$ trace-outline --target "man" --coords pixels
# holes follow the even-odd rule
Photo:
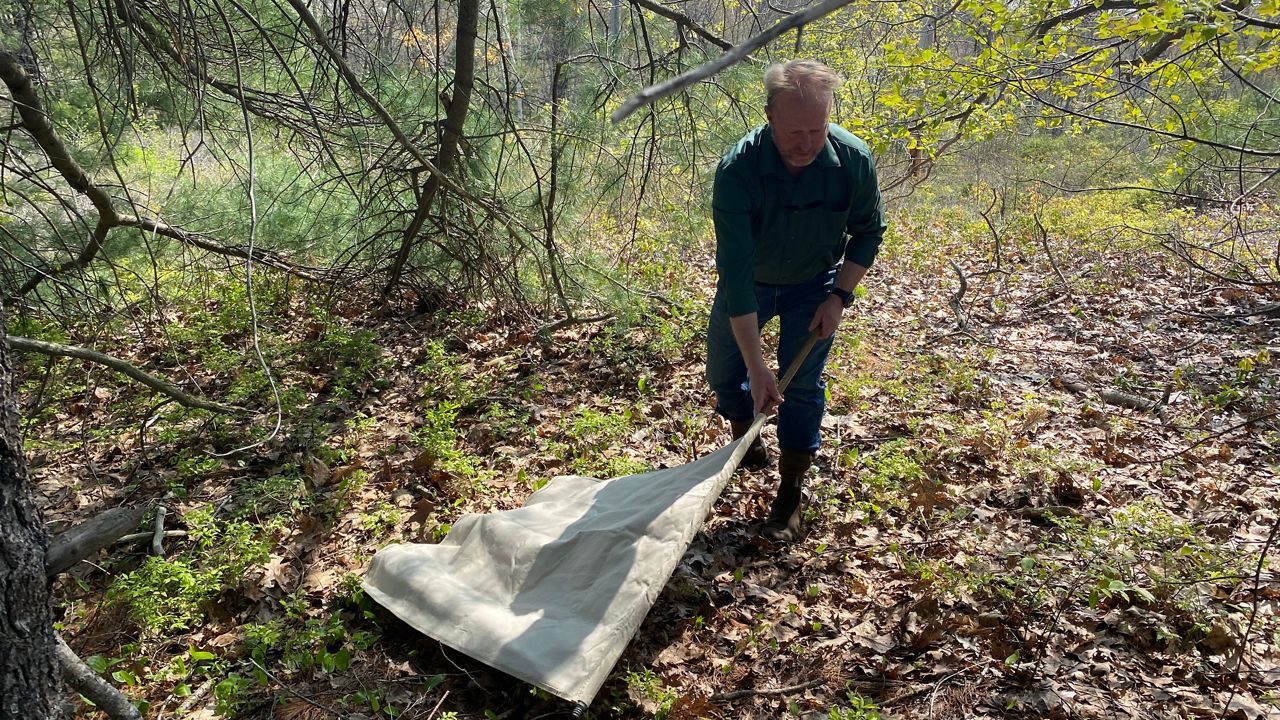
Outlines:
[[[730,421],[735,439],[746,433],[755,415],[776,404],[780,484],[761,534],[774,541],[789,542],[800,537],[802,483],[820,443],[820,427],[825,405],[824,365],[836,331],[860,281],[876,257],[885,227],[874,163],[866,143],[829,120],[840,77],[828,67],[814,61],[801,60],[770,66],[765,73],[767,124],[750,131],[722,159],[715,178],[712,210],[717,239],[718,284],[708,329],[707,378],[717,397],[717,412]],[[787,388],[785,401],[763,357],[759,329],[774,316],[779,317],[778,367],[787,368],[815,329],[820,338]],[[745,466],[762,470],[771,460],[758,438],[743,461]]]

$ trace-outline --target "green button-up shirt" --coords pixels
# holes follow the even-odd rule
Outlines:
[[[717,240],[716,258],[720,292],[725,296],[730,317],[757,311],[754,283],[799,284],[836,265],[842,258],[868,268],[874,261],[886,227],[874,163],[867,144],[838,125],[831,124],[824,150],[795,178],[782,162],[767,124],[751,131],[724,156],[716,173],[713,195],[713,217]]]

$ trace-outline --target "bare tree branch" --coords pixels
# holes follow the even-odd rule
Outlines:
[[[1154,5],[1150,2],[1134,2],[1130,0],[1104,0],[1100,3],[1088,3],[1043,20],[1033,28],[1030,37],[1038,38],[1044,35],[1057,26],[1102,11],[1122,9],[1137,9]]]
[[[53,166],[73,189],[86,196],[98,211],[99,218],[90,238],[77,256],[72,260],[33,274],[16,292],[16,297],[27,294],[46,278],[83,267],[92,261],[99,251],[108,231],[118,220],[118,215],[108,194],[92,182],[87,174],[72,157],[50,122],[34,89],[32,82],[16,55],[0,48],[0,78],[10,90],[13,102],[23,122],[23,128],[39,145]]]
[[[853,0],[826,0],[821,3],[783,19],[770,28],[714,59],[676,77],[648,87],[624,101],[609,117],[612,122],[619,123],[641,107],[673,94],[695,83],[712,76],[746,58],[750,53],[763,46],[790,30],[817,20],[849,4]]]
[[[197,233],[153,219],[128,216],[120,216],[118,226],[135,228],[174,239],[191,246],[218,255],[246,259],[250,258],[248,248],[220,244],[212,239]],[[324,270],[296,264],[274,253],[255,248],[252,254],[253,262],[282,271],[308,281],[320,283],[335,279],[322,276]]]
[[[711,33],[686,15],[651,0],[629,0],[635,5],[650,10],[656,14],[671,20],[687,28],[696,35],[725,50],[730,50],[733,46],[729,42]]]
[[[184,406],[225,414],[243,413],[246,409],[217,403],[194,396],[167,382],[150,374],[123,360],[91,349],[54,343],[9,335],[8,340],[11,347],[16,350],[85,360],[108,367],[127,376],[160,393],[170,397]]]

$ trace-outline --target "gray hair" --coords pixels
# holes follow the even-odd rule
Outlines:
[[[819,93],[824,93],[830,96],[842,85],[843,79],[838,73],[822,63],[811,60],[793,60],[786,63],[776,63],[769,66],[764,72],[764,81],[767,97],[766,105],[771,106],[776,95],[782,92],[798,92],[805,97]]]

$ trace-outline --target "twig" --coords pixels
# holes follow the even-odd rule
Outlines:
[[[614,319],[613,313],[605,313],[607,314],[589,317],[574,317],[570,316],[543,326],[534,333],[540,336],[545,335],[568,326],[603,322]]]
[[[259,663],[254,658],[250,657],[249,662],[289,694],[317,708],[326,712],[335,717],[342,718],[342,714],[323,704],[294,690],[291,686],[282,682],[272,673]]]
[[[1155,464],[1164,462],[1186,454],[1192,450],[1206,443],[1221,437],[1227,434],[1261,421],[1266,420],[1280,416],[1280,410],[1251,418],[1202,439],[1178,451],[1168,455],[1149,460],[1132,460],[1133,464]]]
[[[963,310],[961,302],[967,290],[968,285],[966,277],[963,271],[957,263],[952,259],[948,258],[948,263],[957,275],[959,280],[959,287],[955,293],[949,298],[949,305],[956,316],[957,320],[956,331],[962,331],[968,327],[968,320]]]
[[[1072,297],[1071,288],[1059,266],[1054,256],[1048,240],[1048,233],[1040,219],[1039,213],[1034,213],[1033,218],[1039,231],[1037,234],[1045,251],[1052,268],[1060,281],[1067,296]]]
[[[1274,522],[1267,539],[1260,553],[1253,577],[1254,581],[1254,587],[1251,613],[1244,633],[1241,638],[1235,664],[1235,673],[1238,678],[1250,635],[1254,626],[1258,610],[1262,570],[1267,556],[1280,528],[1280,514]],[[1223,708],[1220,720],[1224,720],[1231,703],[1235,696],[1238,683],[1232,683],[1232,690]]]
[[[427,716],[427,720],[432,720],[443,703],[448,696],[450,691],[446,690],[439,700]]]
[[[902,692],[879,703],[880,708],[886,708],[903,703],[932,690],[932,686],[928,685],[922,685],[920,687]]]
[[[215,677],[209,677],[175,710],[175,717],[179,718],[183,717],[194,708],[196,704],[210,692],[214,686]]]
[[[747,697],[758,696],[768,696],[785,695],[825,685],[828,681],[824,679],[816,679],[790,686],[770,688],[752,688],[716,694],[710,697],[711,702],[723,703]]]
[[[151,555],[159,557],[163,557],[164,553],[163,544],[163,540],[165,536],[164,524],[167,513],[167,508],[163,505],[157,505],[155,513],[154,527],[152,536],[151,549]]]

